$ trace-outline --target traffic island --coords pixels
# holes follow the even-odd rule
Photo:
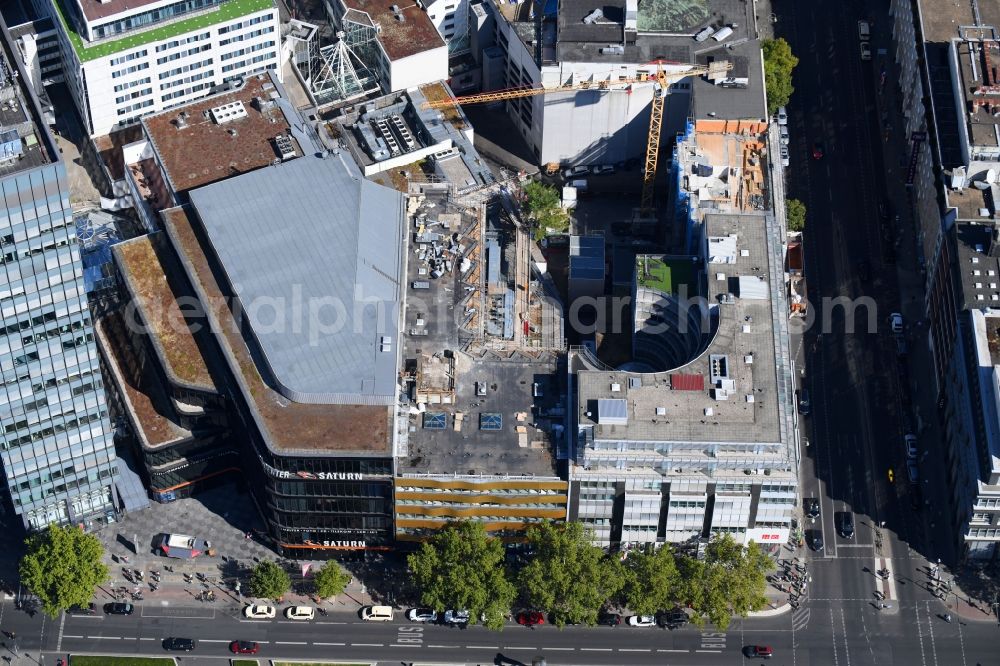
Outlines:
[[[69,657],[69,663],[72,666],[176,666],[175,658],[161,657],[119,656],[89,655],[71,655]]]

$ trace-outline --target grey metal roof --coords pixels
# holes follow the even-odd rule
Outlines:
[[[389,404],[394,403],[399,340],[398,317],[402,269],[404,207],[402,194],[363,179],[356,167],[338,155],[323,157],[310,155],[193,190],[189,195],[210,241],[279,391],[295,402],[331,404]]]
[[[570,236],[569,261],[569,274],[571,279],[583,279],[604,280],[605,274],[605,240],[603,236]]]

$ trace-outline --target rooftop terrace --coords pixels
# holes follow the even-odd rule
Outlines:
[[[42,120],[37,100],[27,83],[28,77],[21,67],[20,60],[15,54],[14,47],[10,41],[4,25],[0,55],[0,92],[6,102],[0,108],[0,145],[4,146],[0,157],[0,178],[58,161],[58,155]]]
[[[416,3],[402,3],[397,0],[342,0],[347,8],[367,13],[375,24],[381,28],[378,38],[390,60],[399,60],[421,52],[445,46],[444,42],[425,10]],[[397,13],[403,17],[402,21],[396,18]],[[398,13],[393,11],[392,7],[399,7]]]
[[[201,302],[208,306],[206,311],[211,327],[251,412],[265,440],[271,448],[282,454],[299,453],[314,455],[329,454],[392,455],[392,408],[387,406],[305,404],[288,400],[265,381],[258,358],[248,345],[229,307],[231,301],[221,289],[190,218],[185,208],[173,208],[162,213],[165,227]]]
[[[169,378],[179,384],[202,390],[215,391],[216,387],[197,343],[177,302],[178,296],[191,297],[186,289],[178,291],[176,283],[183,280],[172,251],[167,247],[162,233],[154,233],[116,244],[113,249],[123,276],[144,323],[150,330],[149,339],[161,360]]]
[[[285,105],[283,90],[278,82],[269,75],[260,74],[247,79],[241,88],[206,98],[147,117],[142,120],[146,135],[154,146],[174,192],[183,192],[236,175],[264,167],[279,159],[274,139],[280,135],[288,138],[298,157],[305,152],[290,132],[290,121],[285,109],[294,116],[294,111]],[[241,105],[246,114],[220,123],[214,119],[211,109],[237,103]]]

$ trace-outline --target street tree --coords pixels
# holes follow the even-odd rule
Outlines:
[[[252,571],[249,586],[251,596],[267,599],[277,600],[284,596],[291,589],[291,582],[288,573],[277,563],[265,560],[260,562]]]
[[[628,608],[640,615],[652,615],[661,610],[669,609],[676,605],[681,597],[682,583],[676,560],[676,554],[668,543],[657,549],[637,549],[630,552],[625,562],[627,572],[624,595]]]
[[[420,591],[422,604],[439,611],[449,609],[468,610],[474,620],[484,616],[483,625],[497,631],[503,628],[506,616],[510,613],[516,594],[516,588],[507,577],[503,544],[499,539],[489,536],[481,522],[458,521],[442,529],[408,557],[408,567],[414,583]]]
[[[618,557],[606,555],[602,549],[592,544],[592,535],[579,523],[563,523],[543,522],[528,528],[527,540],[534,554],[526,566],[521,570],[519,578],[522,593],[531,607],[547,609],[553,614],[555,624],[561,627],[569,623],[595,625],[601,606],[621,591],[625,583],[625,572]]]
[[[759,610],[767,604],[766,591],[766,574],[774,568],[772,562],[754,541],[744,546],[737,542],[728,534],[723,534],[712,539],[706,548],[704,559],[698,560],[691,556],[683,556],[678,563],[682,578],[686,581],[684,588],[685,601],[694,612],[692,619],[696,624],[703,624],[706,620],[720,629],[726,630],[733,616],[746,617],[749,612]]]
[[[333,561],[328,561],[323,566],[314,576],[314,583],[317,596],[323,599],[334,597],[342,593],[351,579],[350,574],[346,571],[337,563]]]
[[[795,232],[800,232],[804,230],[806,219],[806,209],[803,203],[797,199],[786,199],[786,219],[788,231]]]
[[[75,527],[51,524],[45,529],[32,534],[24,541],[27,549],[19,564],[19,572],[21,583],[41,600],[43,611],[52,618],[71,606],[86,606],[92,599],[98,585],[106,581],[109,573],[108,568],[102,561],[104,549],[98,538]]]
[[[792,83],[793,72],[799,61],[784,38],[779,38],[775,40],[763,40],[761,45],[763,53],[768,109],[769,114],[774,114],[778,108],[787,104],[794,90]]]
[[[566,210],[562,208],[560,196],[556,188],[537,181],[529,181],[523,185],[524,196],[523,209],[527,216],[533,222],[535,239],[539,240],[549,233],[565,233],[569,227],[569,215]]]

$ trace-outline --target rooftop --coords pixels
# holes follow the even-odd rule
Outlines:
[[[257,75],[246,80],[241,88],[202,99],[186,105],[143,118],[142,122],[146,135],[154,146],[173,192],[182,192],[266,166],[279,159],[274,138],[280,136],[288,137],[297,156],[305,152],[290,132],[289,114],[295,123],[295,112],[288,106],[279,83],[269,75]],[[246,115],[218,123],[211,109],[235,103],[241,104]]]
[[[304,404],[290,401],[265,382],[256,352],[251,351],[229,307],[229,301],[220,287],[192,222],[184,208],[174,208],[163,212],[164,225],[201,302],[208,305],[206,313],[212,330],[244,396],[251,413],[268,445],[282,454],[297,452],[313,455],[327,453],[392,455],[391,428],[393,409],[385,406]]]
[[[161,0],[75,0],[76,4],[80,7],[87,19],[93,22],[120,14],[130,14],[142,9],[147,6],[163,2]]]
[[[128,371],[129,365],[125,356],[128,347],[125,341],[111,339],[116,332],[123,330],[124,323],[119,312],[114,312],[98,320],[95,328],[99,345],[104,352],[109,370],[116,376],[116,383],[123,391],[123,397],[127,403],[130,416],[140,441],[145,448],[154,448],[191,437],[191,432],[178,425],[176,413],[160,382],[153,375],[152,365],[147,364],[140,367],[140,377],[135,377],[133,372]]]
[[[246,315],[260,352],[280,393],[298,402],[337,404],[396,404],[398,316],[403,266],[404,199],[399,193],[364,179],[346,153],[321,157],[311,155],[200,188],[188,193],[223,272]]]
[[[342,0],[347,8],[367,13],[373,22],[382,28],[378,38],[390,60],[399,60],[421,52],[445,46],[445,43],[424,9],[418,3],[407,3],[396,0]],[[396,18],[397,13],[403,17],[402,21]],[[393,11],[392,7],[398,7],[398,12]]]
[[[161,360],[168,377],[174,382],[202,390],[215,391],[216,387],[196,341],[177,302],[178,297],[189,299],[191,295],[186,289],[178,289],[178,283],[184,279],[173,253],[169,248],[162,233],[154,233],[116,244],[113,248],[118,264],[144,324],[150,331],[149,339]]]
[[[962,286],[963,309],[1000,308],[1000,244],[995,227],[991,224],[979,224],[968,222],[960,222],[955,225],[958,248],[955,269],[958,273]]]
[[[781,266],[773,270],[764,214],[727,215],[712,214],[705,217],[708,246],[708,308],[717,308],[717,316],[711,317],[715,329],[707,349],[687,365],[656,373],[632,373],[620,371],[586,370],[578,372],[578,423],[594,425],[594,439],[753,443],[775,443],[783,441],[780,418],[776,352],[779,345],[773,313],[784,309],[776,307],[775,299],[782,298]],[[625,400],[624,422],[598,424],[597,400]],[[732,302],[722,302],[730,294]]]
[[[918,0],[922,20],[924,41],[934,43],[944,43],[959,36],[959,26],[976,26],[977,19],[974,9],[978,10],[980,25],[1000,27],[1000,4],[993,2],[980,2],[974,3],[963,0]]]
[[[626,0],[577,0],[573,2],[560,2],[558,17],[558,40],[556,56],[559,61],[646,63],[655,60],[665,60],[684,63],[694,62],[695,56],[705,50],[718,47],[719,43],[712,40],[698,43],[693,36],[706,26],[717,28],[734,24],[733,33],[724,43],[735,43],[748,38],[748,27],[753,25],[752,4],[746,0],[644,0],[638,4],[638,32],[631,34],[625,41],[623,54],[610,54],[600,52],[610,45],[623,44]],[[604,16],[593,23],[584,23],[584,18],[599,8]]]
[[[149,43],[164,40],[264,10],[276,8],[274,0],[228,0],[214,8],[199,12],[195,15],[160,24],[146,30],[135,30],[118,39],[109,39],[91,44],[82,37],[67,8],[72,0],[51,0],[73,48],[82,63],[104,57]],[[127,0],[132,4],[139,5],[148,4],[150,0]],[[99,0],[80,0],[87,5],[100,5]],[[114,0],[115,5],[126,0]]]
[[[692,295],[698,293],[697,286],[692,284],[695,273],[695,268],[690,258],[682,258],[647,255],[636,255],[636,274],[639,286],[658,290],[668,294],[676,294],[680,285],[689,285],[685,295]]]
[[[29,78],[22,68],[19,57],[15,56],[15,48],[11,42],[6,24],[0,21],[0,30],[3,34],[0,52],[0,98],[4,102],[0,107],[0,178],[19,173],[58,161],[58,154],[42,119],[39,104],[27,82]]]
[[[767,120],[767,114],[765,101],[762,54],[759,41],[753,40],[737,44],[730,49],[709,39],[710,46],[700,49],[695,59],[698,64],[704,65],[714,61],[725,60],[732,62],[733,68],[725,82],[717,84],[704,77],[692,77],[692,105],[691,116],[696,119]]]
[[[966,121],[971,145],[995,147],[1000,145],[1000,86],[997,66],[1000,64],[1000,42],[995,41],[977,42],[962,41],[956,44],[956,49],[962,82],[960,87],[965,91],[963,115]],[[984,31],[992,35],[994,31]]]

